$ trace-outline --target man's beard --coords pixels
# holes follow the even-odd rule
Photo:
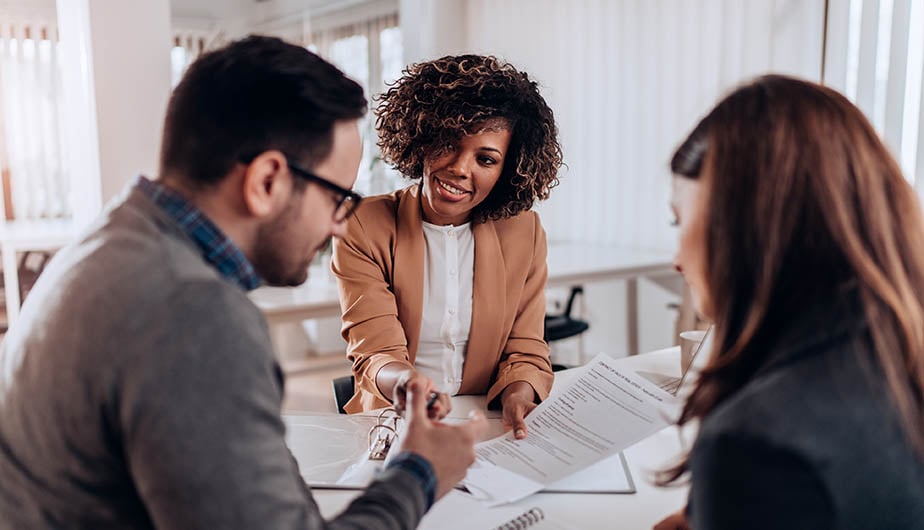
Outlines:
[[[293,231],[292,226],[299,217],[297,209],[293,202],[274,219],[259,227],[253,253],[253,266],[264,281],[270,285],[279,286],[295,286],[303,284],[307,278],[308,258],[302,263],[296,263],[298,249],[292,247],[293,240],[290,235]]]

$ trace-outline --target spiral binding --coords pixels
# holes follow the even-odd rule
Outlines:
[[[495,530],[519,530],[528,528],[545,519],[544,513],[540,508],[534,507],[521,515],[496,528]]]

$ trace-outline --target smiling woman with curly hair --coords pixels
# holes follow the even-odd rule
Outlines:
[[[536,199],[543,200],[548,198],[551,188],[558,184],[557,173],[563,161],[552,111],[539,93],[536,83],[510,65],[491,57],[468,55],[447,58],[408,67],[404,77],[379,98],[380,104],[376,112],[382,157],[408,178],[421,178],[424,174],[425,160],[444,149],[454,147],[463,137],[475,134],[491,124],[500,124],[512,134],[502,174],[490,195],[475,210],[475,217],[481,219],[500,219],[513,216],[530,209]]]
[[[553,114],[530,76],[493,57],[462,54],[410,66],[379,100],[376,120],[382,157],[407,177],[421,181],[397,192],[364,200],[348,223],[347,235],[334,243],[333,269],[339,280],[344,332],[357,390],[346,411],[356,412],[404,402],[404,382],[417,373],[430,379],[429,390],[440,393],[432,411],[436,417],[448,413],[450,394],[487,394],[489,404],[502,406],[505,423],[521,438],[526,434],[524,416],[546,397],[553,381],[544,332],[546,264],[546,236],[536,213],[530,210],[535,201],[548,198],[563,160]]]

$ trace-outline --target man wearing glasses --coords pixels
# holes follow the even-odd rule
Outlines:
[[[310,260],[331,236],[341,235],[360,197],[351,191],[362,152],[357,123],[367,107],[361,88],[335,68],[306,50],[272,38],[251,37],[205,55],[192,65],[171,97],[165,121],[159,179],[138,178],[79,242],[59,252],[35,287],[0,350],[0,528],[413,528],[433,502],[456,484],[474,458],[473,442],[486,429],[483,418],[455,427],[429,421],[419,381],[410,381],[411,409],[402,452],[364,493],[333,521],[324,522],[285,444],[280,410],[284,381],[273,354],[265,321],[245,293],[261,284],[296,285],[305,281]]]

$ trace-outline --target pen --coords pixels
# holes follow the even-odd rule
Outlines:
[[[439,398],[439,393],[434,391],[430,393],[427,403],[427,410],[430,411],[436,403]]]

